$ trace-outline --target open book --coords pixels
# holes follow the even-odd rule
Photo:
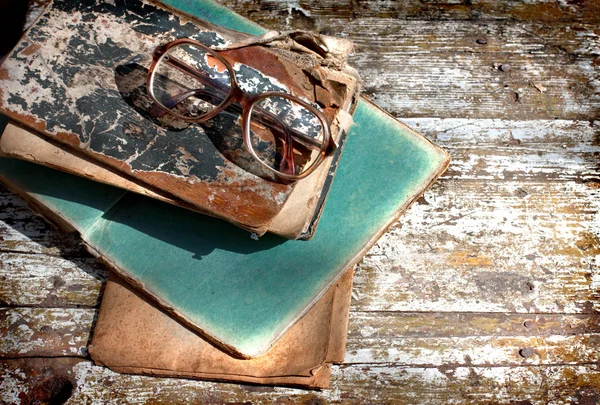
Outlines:
[[[247,34],[231,31],[155,3],[138,0],[123,2],[98,2],[94,0],[55,0],[27,33],[0,68],[0,110],[14,120],[56,143],[45,147],[79,157],[78,166],[68,166],[69,159],[44,159],[41,163],[83,176],[93,171],[96,180],[123,187],[137,184],[130,189],[180,206],[221,218],[261,235],[270,230],[288,238],[309,239],[313,234],[328,193],[342,148],[324,161],[314,173],[294,184],[283,184],[266,174],[244,148],[239,120],[223,113],[203,126],[155,116],[146,89],[146,76],[155,46],[186,36],[213,47],[234,48],[221,52],[235,68],[240,85],[251,92],[280,91],[293,94],[319,106],[332,125],[332,135],[342,147],[359,90],[355,72],[345,66],[344,59],[350,48],[345,41],[322,37],[303,38],[302,46],[286,37],[287,48],[258,45],[234,45],[250,42]]]

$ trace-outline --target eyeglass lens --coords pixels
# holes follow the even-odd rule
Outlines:
[[[169,49],[160,59],[156,66],[152,82],[152,92],[159,103],[163,107],[189,119],[199,118],[212,111],[222,103],[230,93],[231,85],[231,78],[229,72],[221,61],[202,49],[190,44],[182,44]]]
[[[259,100],[252,105],[250,117],[250,146],[256,155],[264,164],[281,173],[291,175],[300,175],[310,168],[318,160],[322,153],[324,138],[323,124],[315,114],[295,101],[283,97],[271,96]]]
[[[319,159],[323,152],[324,134],[323,123],[316,114],[291,98],[274,96],[260,98],[252,104],[250,116],[250,130],[248,146],[252,154],[266,166],[279,173],[290,175],[300,175],[311,168]],[[171,48],[158,60],[151,83],[151,92],[162,107],[188,119],[197,119],[215,110],[228,96],[231,91],[232,79],[226,66],[210,52],[191,44],[181,44]]]

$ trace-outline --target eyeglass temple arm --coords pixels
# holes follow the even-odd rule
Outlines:
[[[213,88],[219,92],[223,99],[229,94],[229,90],[228,86],[216,81],[212,81],[206,74],[188,65],[177,58],[169,56],[166,62],[176,68],[197,78],[201,83],[209,88]],[[317,141],[297,131],[293,128],[290,128],[295,140],[307,147],[313,147],[316,149],[321,149],[322,145]],[[259,115],[265,116],[280,123],[278,117],[258,106],[255,107]],[[337,146],[331,135],[325,152],[327,156],[331,155],[336,150]],[[178,104],[187,98],[195,94],[184,93],[176,97],[181,97],[187,95],[180,100],[174,103],[173,106]],[[311,145],[306,145],[307,143]]]

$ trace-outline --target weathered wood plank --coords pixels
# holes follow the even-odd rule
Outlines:
[[[46,357],[55,356],[83,356],[88,354],[86,348],[96,311],[89,309],[64,309],[28,308],[5,308],[0,310],[0,358],[4,358],[42,356]]]
[[[600,181],[600,126],[598,122],[554,120],[513,121],[488,119],[482,120],[456,119],[414,118],[404,121],[438,144],[448,149],[453,159],[449,169],[442,178],[461,179],[479,181],[495,180],[528,181]]]
[[[600,397],[600,370],[598,365],[561,366],[471,367],[408,368],[390,365],[374,366],[335,366],[332,377],[334,389],[318,392],[287,388],[264,387],[174,379],[121,375],[79,359],[38,359],[2,360],[0,400],[8,404],[19,404],[33,394],[38,394],[53,383],[72,387],[72,395],[67,404],[109,403],[114,404],[162,404],[185,403],[220,404],[377,404],[381,403],[474,404],[567,404],[571,403],[594,404]]]
[[[597,157],[600,149],[593,152],[568,152],[558,145],[539,148],[520,147],[515,145],[489,148],[476,146],[455,148],[447,148],[453,158],[449,167],[441,179],[463,180],[471,180],[479,182],[492,180],[501,181],[535,182],[591,180],[598,182],[600,178],[600,161]]]
[[[414,312],[362,312],[354,310],[350,314],[348,337],[350,341],[358,342],[363,338],[387,340],[406,338],[471,337],[489,336],[500,337],[518,336],[523,337],[542,337],[554,335],[576,335],[600,333],[599,313],[581,314],[528,314],[506,313],[436,313]]]
[[[516,337],[520,339],[535,338],[554,338],[562,336],[594,336],[600,333],[599,314],[595,312],[587,314],[541,314],[453,313],[369,312],[351,311],[348,335],[349,343],[353,350],[381,347],[384,342],[409,338],[413,339],[418,338],[444,341],[448,338],[505,338]],[[97,310],[86,308],[21,308],[0,308],[0,336],[8,337],[9,341],[0,343],[0,356],[5,357],[34,356],[49,356],[59,352],[65,355],[80,352],[81,342],[87,342]],[[34,336],[45,336],[46,343],[41,340],[28,345],[24,351],[16,350],[17,345]],[[24,324],[28,328],[19,328]],[[384,362],[394,361],[389,359]]]
[[[507,19],[511,21],[573,22],[577,21],[600,22],[600,4],[599,0],[583,1],[557,1],[553,0],[527,1],[510,0],[501,2],[490,0],[463,1],[459,0],[432,1],[410,0],[396,0],[376,2],[365,0],[358,0],[343,3],[332,0],[264,0],[258,1],[236,0],[219,0],[219,2],[259,24],[276,29],[284,26],[290,28],[318,29],[321,24],[325,24],[330,18],[343,18],[347,20],[350,27],[364,19],[373,18],[383,18],[403,20],[418,19],[429,20],[467,20],[471,22]]]
[[[373,313],[352,313],[350,322],[346,364],[388,364],[418,366],[473,366],[539,364],[584,364],[600,361],[597,345],[600,340],[600,328],[597,314],[581,315],[556,315],[550,314],[526,317],[517,315],[495,314],[442,314],[388,313],[377,312]],[[82,309],[9,308],[0,310],[0,357],[7,358],[44,356],[84,356],[96,310]]]
[[[52,256],[9,253],[0,253],[0,306],[31,306],[46,307],[77,306],[94,307],[98,305],[102,286],[108,274],[108,269],[93,258],[77,258],[65,259]]]
[[[355,44],[357,53],[370,53],[379,51],[400,53],[404,55],[446,53],[490,53],[519,58],[527,54],[548,55],[552,54],[574,59],[578,56],[588,57],[600,56],[600,38],[597,24],[552,24],[500,22],[428,21],[410,21],[385,18],[364,18],[349,27],[347,20],[335,17],[321,22],[329,34],[349,37]],[[373,37],[374,32],[378,33],[378,37]]]
[[[600,334],[566,336],[556,335],[544,337],[534,336],[527,337],[515,336],[500,337],[490,336],[486,337],[406,338],[377,339],[363,338],[357,341],[349,340],[344,364],[363,364],[392,363],[400,365],[417,367],[424,366],[513,366],[527,364],[545,365],[564,364],[578,364],[597,363],[600,359],[597,346],[600,341]]]
[[[316,29],[332,35],[347,37],[355,43],[357,53],[371,54],[377,52],[400,53],[408,57],[416,54],[457,53],[488,53],[518,58],[528,54],[549,55],[557,55],[572,60],[579,56],[588,57],[600,56],[600,32],[596,23],[559,24],[521,23],[510,21],[488,22],[458,21],[402,20],[390,18],[362,18],[351,25],[346,17],[332,16],[317,23]],[[372,36],[377,32],[377,37]]]
[[[600,190],[592,184],[574,183],[471,182],[448,180],[439,182],[391,228],[371,250],[355,272],[353,307],[358,310],[428,311],[439,312],[533,312],[584,313],[600,307],[600,281],[597,259],[600,249],[598,233],[600,222]]]
[[[424,135],[431,140],[446,148],[460,148],[477,146],[483,149],[493,149],[497,147],[511,146],[544,151],[556,151],[562,148],[566,152],[584,153],[597,152],[600,147],[600,122],[592,120],[577,121],[567,120],[527,120],[523,121],[515,120],[486,119],[442,118],[407,118],[401,120],[406,124]]]
[[[579,59],[575,61],[553,54],[525,54],[518,57],[500,54],[418,54],[409,56],[399,52],[358,52],[351,61],[361,74],[364,84],[363,93],[371,98],[380,106],[398,117],[457,117],[523,119],[589,119],[596,116],[600,108],[600,83],[596,76],[595,61],[591,59]],[[500,69],[501,65],[510,65],[510,71],[505,72]],[[543,86],[543,91],[536,88],[536,84]]]

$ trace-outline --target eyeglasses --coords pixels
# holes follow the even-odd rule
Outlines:
[[[284,92],[270,91],[257,94],[250,94],[240,89],[233,66],[219,53],[196,41],[189,39],[179,39],[156,48],[147,78],[147,88],[150,97],[160,108],[182,120],[199,123],[214,117],[226,109],[239,115],[245,147],[254,158],[275,175],[288,180],[302,179],[314,171],[326,156],[331,156],[337,147],[330,134],[330,127],[324,114],[306,101]]]

